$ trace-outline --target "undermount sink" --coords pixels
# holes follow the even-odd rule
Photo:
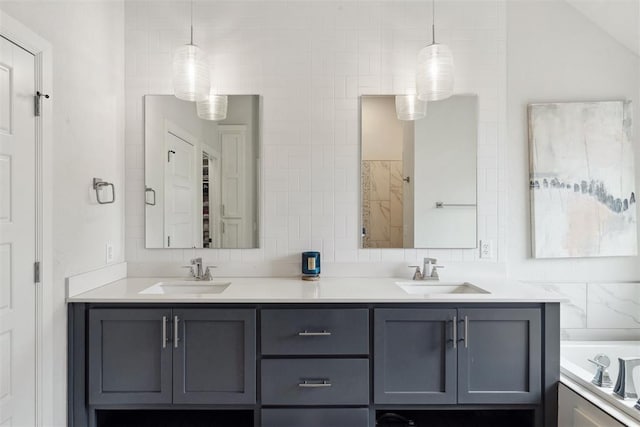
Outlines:
[[[182,281],[159,282],[139,292],[139,294],[172,295],[204,295],[219,294],[225,291],[232,282],[224,281],[204,281],[184,280]]]
[[[489,292],[472,284],[464,282],[458,282],[454,283],[450,282],[443,282],[405,281],[403,282],[396,282],[397,285],[407,293],[413,295],[436,295],[459,294],[488,294]]]

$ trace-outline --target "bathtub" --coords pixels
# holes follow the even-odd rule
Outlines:
[[[640,341],[562,341],[561,346],[561,383],[587,401],[623,425],[632,426],[640,426],[640,411],[634,407],[638,399],[622,399],[613,393],[613,387],[606,388],[598,387],[591,383],[595,372],[595,366],[587,360],[599,353],[604,353],[611,359],[611,365],[608,371],[615,386],[618,373],[618,357],[640,356]],[[640,390],[640,368],[635,370],[634,375],[636,390]],[[592,425],[617,425],[614,423],[596,422]],[[597,414],[590,417],[593,419],[598,418]],[[561,395],[560,402],[562,407],[563,396]],[[564,408],[560,407],[561,416]],[[565,396],[564,401],[568,402]]]

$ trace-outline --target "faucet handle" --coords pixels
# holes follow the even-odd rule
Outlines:
[[[433,265],[432,268],[430,277],[434,279],[439,279],[438,269],[444,268],[444,266],[438,265]]]
[[[204,273],[204,279],[209,281],[213,280],[213,276],[211,272],[211,269],[217,268],[217,266],[207,266]]]
[[[420,280],[423,278],[423,274],[421,271],[420,266],[417,266],[414,265],[410,266],[407,267],[411,268],[415,268],[415,271],[412,280]]]
[[[202,264],[202,258],[200,257],[196,257],[198,258],[194,258],[190,260],[191,265],[195,265]]]

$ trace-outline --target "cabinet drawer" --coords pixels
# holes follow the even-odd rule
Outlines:
[[[262,398],[262,403],[266,405],[369,405],[369,369],[368,360],[362,359],[275,359],[262,361],[262,380],[261,384]]]
[[[273,309],[262,311],[261,332],[262,354],[271,355],[365,355],[369,353],[369,318],[367,309]]]
[[[355,409],[357,408],[341,409],[336,408],[332,409],[312,409],[307,408],[303,409],[263,409],[261,427],[368,427],[369,423],[369,411],[367,408]]]

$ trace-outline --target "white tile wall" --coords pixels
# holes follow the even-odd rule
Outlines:
[[[479,94],[480,109],[478,190],[479,238],[495,241],[496,260],[479,260],[476,250],[359,250],[359,95],[401,93],[413,85],[415,58],[420,48],[430,43],[431,2],[395,1],[213,2],[195,1],[195,42],[209,52],[214,82],[225,94],[262,94],[263,177],[260,250],[148,250],[144,248],[143,161],[143,94],[171,94],[171,51],[188,40],[188,3],[179,1],[166,2],[126,1],[126,61],[126,255],[132,274],[147,274],[160,263],[180,264],[197,254],[221,267],[221,274],[235,274],[235,264],[250,263],[255,274],[296,274],[301,250],[321,250],[324,272],[353,275],[361,263],[380,264],[374,271],[388,275],[409,272],[403,267],[428,254],[436,256],[450,267],[466,272],[504,269],[505,259],[505,130],[505,6],[503,1],[442,2],[437,8],[437,39],[451,46],[456,60],[456,92]]]

